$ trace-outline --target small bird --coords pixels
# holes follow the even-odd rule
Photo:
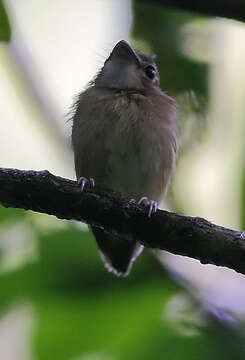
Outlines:
[[[157,210],[157,205],[162,199],[166,191],[175,162],[177,146],[176,141],[177,124],[176,119],[176,105],[174,100],[160,89],[160,82],[158,70],[154,61],[155,56],[149,56],[134,50],[126,41],[122,40],[116,44],[100,71],[89,85],[87,89],[80,94],[74,106],[72,137],[76,175],[82,189],[89,184],[113,189],[149,207],[149,217]],[[121,236],[116,236],[106,232],[102,228],[91,227],[103,260],[107,269],[118,275],[126,276],[129,272],[133,262],[141,252],[144,247],[138,242],[132,242]]]

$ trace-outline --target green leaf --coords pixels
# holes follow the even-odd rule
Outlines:
[[[40,247],[39,256],[34,263],[16,271],[0,275],[0,311],[7,311],[10,305],[26,302],[31,303],[34,308],[34,330],[31,335],[33,358],[40,360],[98,359],[103,360],[114,359],[123,360],[146,359],[156,360],[164,358],[178,360],[207,360],[219,360],[238,359],[235,348],[243,357],[244,353],[237,340],[236,332],[231,327],[228,337],[232,339],[232,343],[227,342],[227,329],[223,329],[207,321],[199,324],[192,320],[191,308],[182,307],[186,317],[180,313],[180,308],[173,300],[179,293],[179,287],[172,282],[147,250],[136,262],[129,277],[125,278],[117,278],[104,269],[94,242],[90,233],[70,226],[66,228],[38,234]],[[178,331],[184,327],[190,327],[192,331]],[[175,323],[179,321],[183,324]]]
[[[0,0],[0,41],[9,41],[11,36],[11,30],[9,21],[7,13],[2,0]]]
[[[5,222],[8,221],[14,221],[18,219],[23,218],[26,216],[27,212],[24,210],[12,208],[5,208],[1,206],[0,207],[0,225]]]
[[[171,291],[166,287],[162,287],[154,281],[141,282],[132,287],[119,286],[115,284],[109,288],[94,289],[88,292],[84,290],[79,296],[64,294],[43,299],[38,308],[37,331],[34,338],[36,351],[36,358],[40,360],[45,359],[55,359],[64,360],[88,354],[98,354],[99,359],[106,355],[110,358],[123,359],[143,358],[143,353],[138,350],[140,357],[132,356],[147,339],[149,335],[156,332],[164,333],[164,325],[161,320],[161,312],[164,302],[171,296]],[[118,278],[116,282],[122,282]]]

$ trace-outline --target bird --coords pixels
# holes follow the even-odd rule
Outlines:
[[[148,216],[153,216],[157,210],[158,204],[163,198],[169,184],[172,172],[175,166],[177,149],[177,109],[175,100],[160,89],[160,78],[155,59],[155,55],[147,55],[135,50],[127,41],[121,40],[114,47],[100,70],[89,84],[85,90],[80,93],[74,105],[72,129],[72,142],[76,175],[82,191],[87,186],[97,186],[109,188],[137,201],[149,209]],[[107,269],[119,276],[125,276],[129,274],[133,263],[144,248],[138,241],[129,241],[126,237],[109,233],[99,227],[90,226],[101,256]]]

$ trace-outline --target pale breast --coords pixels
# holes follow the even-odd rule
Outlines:
[[[80,136],[73,135],[73,141],[77,176],[93,177],[98,185],[111,188],[131,197],[138,198],[142,196],[147,196],[155,200],[159,200],[168,184],[175,157],[175,137],[167,117],[171,114],[163,113],[148,99],[142,95],[133,94],[129,96],[121,95],[110,97],[99,98],[94,102],[92,107],[80,107],[76,121],[74,117],[74,126],[78,128]]]

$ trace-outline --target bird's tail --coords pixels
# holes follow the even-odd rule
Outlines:
[[[143,249],[143,247],[139,242],[130,241],[123,237],[117,236],[110,234],[99,228],[91,227],[93,233],[100,251],[101,256],[107,269],[112,272],[119,276],[127,276],[135,259],[139,256]]]

